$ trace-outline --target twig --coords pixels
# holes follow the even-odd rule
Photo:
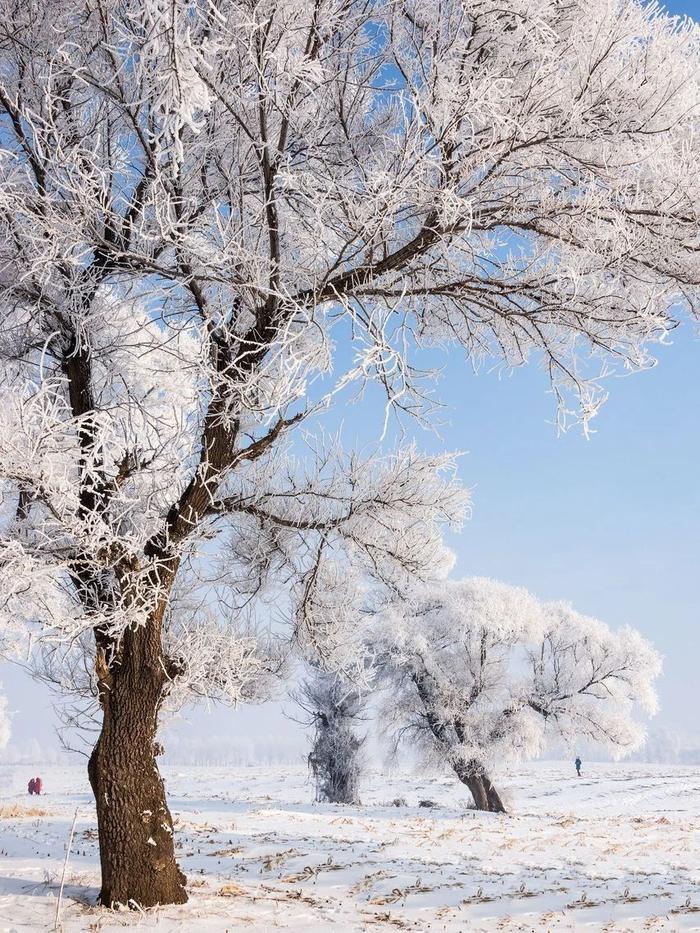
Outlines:
[[[56,909],[54,931],[60,931],[60,913],[66,873],[68,861],[78,815],[79,809],[76,808],[68,839],[62,873],[59,894]]]

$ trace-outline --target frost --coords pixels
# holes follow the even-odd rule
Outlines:
[[[366,699],[354,683],[333,672],[313,667],[292,697],[306,716],[307,724],[313,728],[312,747],[308,757],[309,767],[316,783],[316,800],[346,804],[359,803],[359,786],[364,763],[362,750],[365,739],[359,730],[366,708]]]
[[[171,147],[175,164],[179,166],[185,158],[181,132],[187,126],[194,134],[203,130],[206,113],[211,109],[212,101],[204,76],[209,69],[207,44],[201,33],[202,25],[196,18],[193,5],[184,0],[146,0],[140,7],[140,13],[133,16],[131,21],[133,32],[128,31],[127,36],[138,44],[139,49],[138,64],[152,90],[154,111],[160,115],[164,147]]]
[[[429,755],[451,765],[459,776],[488,772],[537,755],[553,742],[587,742],[617,756],[628,754],[642,743],[645,731],[635,715],[638,708],[652,714],[657,709],[654,682],[661,670],[661,657],[639,633],[626,626],[615,632],[598,620],[582,615],[563,603],[542,603],[525,590],[482,577],[412,588],[382,614],[371,631],[370,642],[377,641],[381,668],[389,686],[384,709],[404,738],[411,735]]]
[[[364,686],[362,618],[380,602],[419,582],[445,580],[454,559],[442,537],[468,516],[469,496],[458,481],[455,453],[424,453],[400,438],[407,419],[435,425],[434,373],[425,369],[424,347],[451,345],[474,367],[540,363],[555,395],[559,422],[589,425],[604,400],[606,377],[652,366],[654,345],[666,340],[682,314],[698,312],[698,44],[695,26],[666,17],[655,4],[536,0],[365,4],[164,0],[88,5],[79,17],[71,3],[0,1],[5,36],[0,53],[0,582],[0,648],[85,705],[88,720],[125,668],[123,653],[147,642],[160,711],[192,702],[261,700],[297,650]],[[376,444],[356,452],[324,431],[328,410],[365,396],[376,417]],[[534,749],[543,729],[532,708],[516,707],[503,733]],[[590,694],[547,720],[565,734],[583,728]],[[540,699],[551,701],[551,670],[566,645],[551,622]],[[644,653],[632,632],[609,643],[615,655]],[[636,735],[617,718],[609,725],[626,746]],[[500,621],[502,648],[521,637]],[[639,701],[651,707],[654,692],[635,681]],[[468,739],[477,748],[483,737],[475,726]]]

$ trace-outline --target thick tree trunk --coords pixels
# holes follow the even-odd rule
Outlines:
[[[482,764],[477,761],[465,761],[459,760],[454,765],[454,769],[461,782],[468,787],[472,795],[476,808],[480,810],[492,812],[505,813],[505,808],[498,792],[492,783]]]
[[[485,772],[482,776],[482,781],[486,793],[488,804],[488,810],[491,812],[505,813],[506,811],[499,793],[491,782],[487,774]]]
[[[316,801],[340,804],[356,805],[360,804],[359,793],[358,768],[356,762],[339,756],[330,758],[320,757],[319,750],[315,749],[309,756],[309,763],[316,780]]]
[[[154,656],[148,649],[149,636],[145,629],[126,633],[120,660],[101,681],[103,716],[102,731],[89,761],[88,772],[96,803],[102,876],[101,903],[110,907],[118,905],[147,907],[186,902],[185,879],[175,861],[172,819],[166,801],[164,785],[155,761],[155,740],[164,679],[162,668],[149,662]]]
[[[469,774],[459,778],[469,789],[472,795],[476,809],[485,811],[489,810],[488,798],[482,781],[480,776]]]
[[[363,742],[353,732],[349,724],[345,723],[339,728],[333,728],[324,716],[317,720],[317,730],[314,746],[308,758],[309,764],[316,781],[316,801],[342,804],[359,804],[360,753]]]

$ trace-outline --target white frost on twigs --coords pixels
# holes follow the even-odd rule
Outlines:
[[[576,612],[568,604],[540,602],[525,590],[483,577],[413,587],[382,614],[371,630],[389,688],[385,709],[400,733],[415,736],[429,754],[449,763],[477,761],[488,768],[539,755],[550,741],[588,741],[619,757],[632,751],[644,740],[644,729],[636,712],[656,712],[655,680],[661,669],[661,657],[639,633],[628,627],[613,631],[600,621]]]
[[[455,346],[473,366],[514,367],[534,358],[547,370],[562,425],[573,418],[588,426],[605,396],[604,375],[651,366],[651,351],[699,301],[698,28],[635,0],[554,3],[549,0],[348,4],[345,0],[87,3],[0,0],[4,34],[0,59],[0,643],[15,652],[60,643],[83,648],[96,635],[102,689],[118,678],[127,630],[150,654],[151,669],[166,671],[164,687],[235,697],[249,696],[248,676],[232,674],[236,662],[252,673],[260,657],[227,626],[230,614],[287,623],[304,647],[352,667],[366,587],[398,592],[412,579],[443,578],[450,563],[440,532],[461,522],[467,505],[450,456],[426,456],[409,446],[359,456],[322,440],[320,417],[334,402],[380,390],[377,436],[388,438],[387,414],[432,421],[432,385],[421,365],[422,348]],[[213,610],[177,620],[171,596],[186,577],[192,602]],[[169,637],[180,660],[166,658]],[[229,673],[213,670],[215,652]]]

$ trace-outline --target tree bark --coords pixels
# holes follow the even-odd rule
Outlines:
[[[454,769],[461,782],[465,784],[469,789],[477,809],[484,811],[502,813],[506,812],[500,795],[492,783],[484,767],[480,762],[459,760],[454,765]]]
[[[153,652],[153,640],[160,635],[149,626],[125,633],[118,662],[102,672],[100,689],[103,712],[101,733],[89,761],[88,772],[96,803],[102,877],[100,902],[109,908],[118,905],[147,907],[186,902],[185,879],[175,860],[172,818],[166,800],[164,785],[155,761],[155,743],[159,708],[162,700],[165,677],[162,664],[154,663],[160,655],[159,649]]]
[[[485,771],[482,776],[482,782],[486,793],[488,804],[488,810],[491,812],[505,813],[506,811],[499,793],[492,783]]]

